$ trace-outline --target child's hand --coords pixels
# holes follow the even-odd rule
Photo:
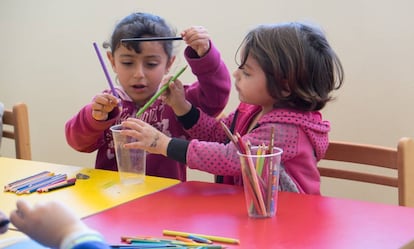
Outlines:
[[[118,106],[118,102],[119,100],[114,96],[110,94],[99,94],[94,97],[94,98],[91,105],[92,107],[92,116],[95,120],[102,121],[107,120],[110,112],[116,107]]]
[[[188,102],[185,97],[185,93],[184,88],[180,80],[176,79],[174,82],[170,82],[169,87],[161,96],[161,99],[171,107],[177,116],[181,116],[187,113],[191,110],[191,103]],[[164,81],[164,85],[169,79],[171,78],[166,78]]]
[[[62,204],[58,202],[46,202],[31,207],[26,201],[18,200],[16,204],[17,209],[11,212],[10,219],[13,225],[18,229],[40,243],[53,248],[59,248],[63,240],[69,235],[73,233],[79,233],[83,231],[89,231],[90,229],[66,207]]]
[[[210,39],[209,35],[207,31],[204,27],[200,26],[194,26],[184,30],[181,34],[181,35],[186,43],[190,47],[197,52],[198,56],[201,57],[205,55],[208,51],[210,48]]]
[[[123,128],[130,128],[121,130],[121,134],[129,136],[138,140],[124,145],[126,149],[127,148],[142,149],[150,153],[157,154],[167,155],[167,148],[171,138],[167,136],[149,124],[141,120],[134,118],[129,118],[122,123]]]

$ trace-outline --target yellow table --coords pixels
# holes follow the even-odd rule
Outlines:
[[[146,176],[144,183],[137,185],[125,186],[120,183],[118,173],[113,171],[102,170],[42,162],[16,159],[12,158],[0,157],[0,182],[1,188],[7,184],[15,181],[41,172],[47,170],[59,174],[67,174],[69,178],[75,177],[78,172],[89,176],[89,179],[77,179],[76,185],[46,193],[35,193],[19,195],[11,192],[0,192],[0,210],[8,215],[15,207],[16,199],[24,199],[33,204],[40,202],[52,200],[57,200],[65,203],[81,218],[94,214],[142,196],[150,194],[169,187],[179,183],[179,181],[174,179]],[[4,235],[0,235],[0,249],[3,242],[7,237],[14,236],[14,232],[10,231]]]
[[[69,178],[74,177],[78,172],[89,176],[89,179],[78,179],[74,186],[69,187],[45,193],[36,193],[20,195],[10,192],[0,192],[0,210],[7,213],[14,209],[16,200],[22,198],[34,203],[49,200],[58,200],[66,203],[82,218],[101,211],[142,196],[153,193],[179,183],[179,180],[158,177],[146,176],[144,183],[139,185],[125,186],[121,184],[117,172],[111,171],[62,165],[43,162],[31,161],[0,157],[0,185],[3,186],[9,183],[41,172],[47,170],[56,173],[67,173]]]

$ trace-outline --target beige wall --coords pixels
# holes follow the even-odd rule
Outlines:
[[[29,103],[33,159],[37,160],[90,167],[94,164],[94,154],[83,154],[75,151],[66,144],[64,133],[64,123],[98,92],[108,87],[92,46],[93,41],[100,43],[108,38],[115,24],[119,19],[133,11],[147,11],[161,15],[174,24],[179,31],[192,25],[203,25],[207,28],[231,70],[235,69],[234,54],[242,38],[249,29],[259,23],[306,20],[318,23],[324,28],[330,41],[342,60],[346,74],[345,86],[336,94],[337,100],[324,110],[325,118],[332,122],[331,138],[394,146],[401,136],[414,136],[414,113],[412,108],[414,44],[413,14],[414,2],[408,0],[390,1],[367,0],[331,1],[324,0],[302,1],[283,0],[261,1],[241,1],[229,0],[191,1],[177,0],[171,1],[149,0],[145,1],[93,0],[84,1],[40,0],[36,1],[14,0],[1,0],[0,5],[0,46],[1,50],[0,71],[0,99],[7,107],[20,100]],[[345,186],[342,191],[362,195],[371,195],[376,199],[394,203],[393,192],[374,191],[367,194],[360,194],[361,191]],[[232,110],[238,102],[237,95],[234,89],[227,111]],[[190,179],[212,179],[207,175],[190,172]],[[13,155],[13,151],[4,142],[3,155]],[[188,82],[194,79],[188,70],[181,79]],[[176,66],[181,66],[185,63],[180,59]],[[328,185],[328,191],[334,186]]]

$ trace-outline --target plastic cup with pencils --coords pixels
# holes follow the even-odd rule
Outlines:
[[[245,154],[238,152],[241,164],[244,190],[248,215],[253,218],[266,218],[275,216],[277,210],[278,188],[281,156],[283,152],[281,148],[262,145],[260,146],[255,146],[249,147]]]

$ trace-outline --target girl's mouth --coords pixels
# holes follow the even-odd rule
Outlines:
[[[140,84],[137,84],[132,86],[134,89],[140,89],[145,88],[145,85]]]

